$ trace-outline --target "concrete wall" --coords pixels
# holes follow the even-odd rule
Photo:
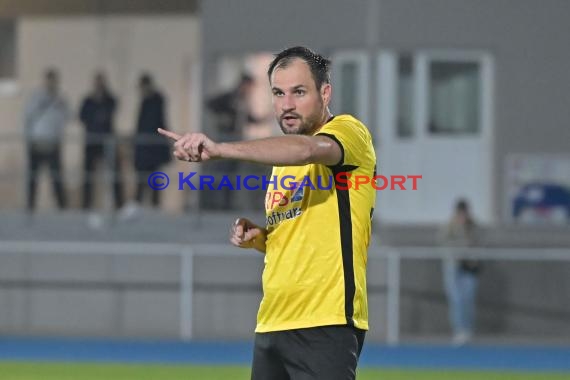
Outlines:
[[[5,176],[0,188],[3,200],[0,206],[6,208],[23,206],[24,193],[21,189],[25,165],[25,152],[19,135],[22,129],[21,115],[24,102],[31,91],[41,84],[43,72],[48,65],[58,68],[61,74],[62,91],[68,99],[76,116],[82,98],[91,87],[93,73],[102,68],[108,75],[110,84],[120,101],[116,122],[118,133],[123,136],[130,136],[134,131],[139,104],[137,80],[142,71],[151,72],[155,77],[158,86],[167,97],[169,126],[174,130],[185,131],[191,128],[190,123],[198,109],[191,109],[192,82],[191,78],[192,70],[199,62],[200,47],[199,30],[199,19],[188,15],[172,16],[32,17],[19,18],[17,22],[17,74],[16,83],[19,89],[15,94],[1,96],[0,107],[0,151],[2,156],[0,170]],[[81,177],[83,129],[75,119],[67,128],[68,143],[64,155],[67,182],[72,206],[79,205],[79,186]],[[173,191],[166,199],[167,208],[174,210],[181,208],[181,192]],[[40,207],[51,207],[51,198],[44,184],[40,196]],[[132,169],[127,165],[126,173],[132,176]]]
[[[15,335],[41,335],[180,338],[180,259],[158,252],[154,255],[71,254],[29,254],[17,253],[0,255],[0,334]],[[570,340],[570,305],[563,301],[570,290],[570,264],[499,262],[486,262],[482,276],[478,301],[477,336],[495,339],[524,338]],[[229,249],[226,256],[197,256],[194,263],[194,287],[192,331],[195,339],[251,339],[262,294],[260,285],[263,260],[261,255],[233,255]],[[405,261],[402,266],[401,331],[404,339],[435,338],[445,339],[450,336],[446,302],[443,291],[441,263],[437,261]],[[369,260],[368,279],[371,329],[367,338],[372,341],[386,341],[386,260],[371,256]]]
[[[358,0],[349,2],[337,0],[318,0],[308,2],[294,1],[285,4],[274,1],[255,0],[241,3],[228,0],[211,2],[205,1],[201,5],[202,29],[202,36],[205,58],[215,53],[242,52],[256,52],[262,50],[276,51],[295,44],[305,44],[319,50],[335,48],[362,46],[365,42],[368,1]]]
[[[179,338],[179,258],[159,256],[139,257],[112,256],[103,254],[88,256],[70,254],[28,255],[19,253],[0,256],[0,330],[2,334],[35,335],[91,336],[125,337],[129,336],[164,337]]]

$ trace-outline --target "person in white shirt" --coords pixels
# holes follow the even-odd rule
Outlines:
[[[44,75],[44,86],[33,93],[25,105],[24,116],[25,137],[27,145],[28,155],[27,207],[28,212],[34,212],[37,188],[37,180],[41,166],[48,166],[51,174],[54,191],[58,207],[63,210],[66,206],[66,196],[63,183],[61,164],[61,145],[64,129],[69,119],[69,110],[67,102],[59,92],[59,73],[54,69],[48,69]]]

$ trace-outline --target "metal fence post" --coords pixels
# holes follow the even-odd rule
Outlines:
[[[388,344],[395,345],[399,343],[399,339],[400,297],[400,255],[398,251],[393,250],[388,253],[387,261],[387,340]]]
[[[179,302],[180,306],[180,337],[184,340],[191,340],[193,333],[192,327],[193,323],[193,319],[192,315],[193,311],[193,277],[194,257],[195,253],[193,249],[188,247],[181,252],[180,277],[180,298]]]

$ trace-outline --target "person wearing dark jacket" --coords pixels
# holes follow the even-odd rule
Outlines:
[[[220,140],[225,142],[238,141],[243,138],[243,129],[246,123],[256,123],[260,121],[251,112],[247,103],[250,95],[253,89],[254,81],[253,77],[247,74],[243,74],[236,88],[210,98],[206,103],[207,108],[216,116],[216,127],[217,136]]]
[[[92,206],[92,191],[94,180],[95,164],[103,158],[112,175],[115,208],[119,209],[123,203],[123,196],[122,181],[120,173],[120,163],[114,139],[114,128],[113,121],[117,106],[117,101],[109,89],[104,73],[97,73],[94,78],[93,91],[84,98],[80,110],[80,119],[85,128],[86,135],[84,158],[83,209],[88,211]]]
[[[227,142],[238,141],[242,139],[247,124],[256,124],[264,122],[268,118],[259,118],[254,115],[249,104],[250,98],[254,89],[255,81],[253,76],[243,73],[236,87],[227,92],[215,95],[207,100],[206,107],[212,113],[215,127],[214,134],[220,141]],[[235,161],[213,162],[207,165],[213,172],[217,172],[221,176],[232,176],[237,174],[256,175],[265,175],[269,174],[263,166],[255,164]],[[225,187],[212,193],[213,197],[205,197],[210,202],[218,200],[216,207],[225,210],[231,210],[236,205],[242,205],[250,203],[254,205],[258,198],[265,196],[263,190],[248,192],[252,199],[239,199],[240,192],[231,194],[231,189]],[[221,196],[221,201],[217,196]]]
[[[134,153],[134,159],[135,169],[137,173],[137,181],[136,200],[140,205],[143,201],[145,192],[151,191],[152,197],[152,203],[155,207],[159,205],[159,200],[160,191],[152,191],[147,184],[148,175],[157,170],[162,165],[170,161],[171,157],[170,147],[156,134],[157,128],[167,129],[166,116],[165,112],[166,102],[165,98],[156,88],[152,78],[148,73],[141,76],[139,83],[142,99],[138,116]]]

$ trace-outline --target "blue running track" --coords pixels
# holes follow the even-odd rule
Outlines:
[[[150,363],[230,365],[249,365],[252,357],[252,344],[240,342],[217,343],[213,342],[145,341],[80,340],[72,339],[0,338],[0,360],[36,361]],[[448,369],[570,372],[570,347],[473,346],[457,348],[441,345],[390,346],[366,344],[359,364],[364,367],[373,367],[419,369]]]

